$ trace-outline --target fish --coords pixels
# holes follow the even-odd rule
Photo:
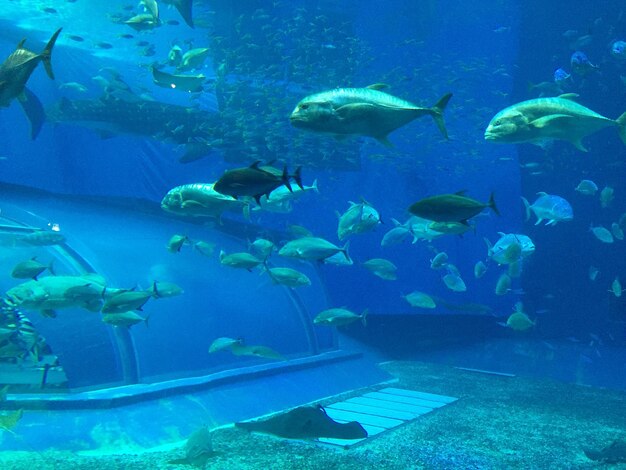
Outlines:
[[[588,448],[584,448],[583,451],[587,458],[591,460],[611,464],[626,463],[626,441],[622,440],[614,440],[611,444],[599,450]]]
[[[183,289],[175,283],[166,281],[154,281],[152,288],[152,294],[155,299],[170,297],[178,296],[184,293]]]
[[[311,282],[308,276],[294,269],[285,267],[275,267],[273,268],[268,268],[267,272],[274,284],[283,285],[293,288],[311,285]]]
[[[496,284],[495,291],[496,295],[504,295],[510,291],[512,281],[510,276],[506,273],[502,273],[498,279]]]
[[[164,4],[171,5],[175,7],[187,25],[194,29],[192,6],[193,0],[159,0]]]
[[[616,40],[611,45],[611,55],[615,58],[621,61],[626,60],[626,42],[622,40]]]
[[[602,189],[600,193],[600,197],[601,207],[605,208],[608,207],[614,198],[614,190],[611,186],[607,186]]]
[[[397,273],[396,275],[397,267],[391,261],[381,258],[373,258],[363,263],[363,266],[375,275],[385,280],[397,280]]]
[[[351,262],[348,252],[349,242],[341,248],[324,239],[317,237],[303,237],[287,242],[277,253],[281,256],[307,260],[311,260],[322,261],[336,254],[342,253],[346,259]]]
[[[149,314],[146,318],[139,315],[133,311],[124,311],[126,312],[108,313],[104,313],[102,316],[102,321],[107,324],[114,326],[125,328],[129,328],[134,325],[143,322],[148,326]]]
[[[370,204],[363,199],[361,203],[356,203],[349,201],[350,206],[343,215],[337,214],[339,219],[337,232],[339,240],[343,240],[351,235],[363,233],[374,230],[378,224],[382,223],[379,212]]]
[[[411,227],[406,224],[401,224],[398,220],[391,218],[392,222],[395,226],[387,232],[386,232],[381,241],[381,246],[389,246],[394,245],[400,243],[405,240],[408,236],[412,234]]]
[[[41,273],[47,269],[53,274],[52,263],[45,265],[37,261],[35,256],[32,259],[20,262],[15,265],[11,273],[11,277],[19,279],[32,279],[37,280],[37,278]]]
[[[347,439],[362,439],[367,437],[367,432],[360,423],[353,421],[345,423],[339,423],[330,418],[322,406],[318,405],[298,407],[284,413],[278,414],[264,420],[241,422],[234,423],[236,427],[252,432],[259,432],[291,439],[309,439],[324,438]]]
[[[483,203],[463,195],[464,191],[452,194],[443,194],[422,199],[412,204],[408,210],[410,213],[431,221],[442,222],[460,222],[466,224],[468,219],[480,213],[483,209],[488,208],[492,209],[497,215],[501,215],[496,205],[493,192],[491,193],[488,203]]]
[[[457,273],[450,272],[443,276],[443,280],[446,287],[454,292],[465,292],[467,289],[466,285],[463,280]]]
[[[145,11],[146,11],[155,18],[158,19],[159,17],[159,8],[157,3],[156,0],[140,0],[140,5],[143,6]]]
[[[272,212],[283,213],[291,212],[292,207],[291,202],[297,198],[301,197],[305,193],[311,191],[319,194],[318,183],[316,178],[311,186],[303,186],[303,188],[293,187],[291,191],[288,190],[286,186],[280,186],[272,191],[269,195],[265,195],[260,198],[258,209]],[[257,207],[254,208],[256,211]]]
[[[161,25],[161,21],[157,18],[156,18],[151,14],[147,13],[143,13],[134,16],[122,22],[137,31],[142,31],[151,30]]]
[[[107,298],[102,306],[101,311],[104,315],[105,313],[116,314],[126,312],[126,311],[137,310],[141,311],[143,307],[153,295],[152,290],[127,290],[125,291],[117,292]]]
[[[539,197],[531,206],[526,198],[522,197],[523,202],[526,210],[526,221],[530,218],[531,210],[537,218],[535,225],[539,225],[543,220],[547,220],[546,225],[555,225],[559,222],[564,222],[573,220],[573,211],[572,207],[568,201],[561,197],[556,195],[551,195],[544,192],[538,192]]]
[[[10,289],[6,293],[6,297],[14,306],[29,310],[39,310],[44,316],[54,316],[54,309],[80,307],[95,312],[99,311],[102,306],[102,295],[106,287],[106,282],[102,276],[95,274],[87,274],[78,276],[47,276],[39,279],[27,281]],[[78,295],[73,292],[80,288],[81,294],[85,294],[85,289],[93,295]]]
[[[229,347],[232,353],[237,356],[250,356],[259,357],[267,359],[278,360],[286,360],[281,354],[266,346],[258,345],[245,345],[242,341],[233,344]]]
[[[161,201],[161,207],[164,211],[181,216],[190,217],[209,217],[220,218],[224,211],[243,211],[244,215],[248,214],[249,219],[249,204],[244,201],[240,201],[231,196],[223,194],[215,190],[213,183],[193,183],[175,187],[168,191]]]
[[[273,172],[260,167],[260,161],[256,161],[248,167],[239,168],[228,170],[214,184],[213,188],[218,192],[222,194],[231,196],[235,198],[246,196],[253,197],[257,203],[260,203],[260,198],[264,195],[268,196],[271,192],[280,186],[285,185],[289,190],[291,187],[289,180],[293,178],[301,189],[303,188],[300,172],[302,167],[298,167],[293,175],[289,175],[285,166],[280,177]]]
[[[16,49],[0,66],[0,107],[8,107],[13,100],[17,98],[31,125],[31,139],[35,139],[38,135],[45,120],[45,115],[41,102],[26,86],[27,82],[39,63],[43,63],[45,71],[50,79],[54,80],[55,76],[52,67],[51,58],[53,48],[62,28],[58,28],[53,34],[41,53],[37,54],[23,47],[26,39],[20,41]]]
[[[227,266],[235,268],[245,269],[251,271],[255,267],[263,263],[264,261],[251,254],[246,252],[242,252],[227,254],[222,249],[219,256],[220,262],[223,266]]]
[[[611,225],[611,232],[615,239],[619,240],[623,240],[624,238],[624,232],[620,225],[618,223],[614,222]]]
[[[436,270],[443,268],[447,265],[448,261],[448,256],[446,252],[440,252],[435,255],[433,259],[430,260],[430,268]]]
[[[588,272],[588,276],[591,281],[595,281],[600,272],[598,268],[594,266],[590,266]]]
[[[590,230],[594,236],[600,241],[604,243],[614,243],[614,238],[612,234],[609,230],[602,226],[595,226],[597,227],[590,226],[589,232]]]
[[[402,296],[411,306],[421,308],[432,309],[436,308],[436,304],[433,298],[427,294],[420,291],[414,291],[410,293]]]
[[[210,53],[210,48],[194,48],[184,53],[181,58],[180,63],[177,67],[177,70],[181,71],[197,69],[202,67],[205,60],[209,57]]]
[[[224,350],[230,350],[233,345],[238,344],[243,344],[243,339],[235,339],[227,337],[219,337],[212,342],[209,348],[208,353],[212,353]]]
[[[483,261],[477,261],[474,266],[474,275],[476,279],[482,278],[487,271],[487,267]]]
[[[498,264],[509,264],[516,261],[521,258],[526,258],[535,252],[535,246],[531,238],[523,234],[517,234],[513,233],[507,234],[499,231],[500,239],[493,245],[486,237],[484,240],[487,246],[487,256]],[[511,245],[518,245],[521,249],[518,258],[513,259],[511,255],[516,249],[511,249]]]
[[[62,244],[67,240],[64,235],[58,232],[54,231],[41,230],[37,230],[30,233],[26,235],[18,237],[17,241],[30,245],[35,246],[46,246]]]
[[[574,190],[584,195],[594,196],[598,190],[598,186],[593,181],[582,179]]]
[[[624,290],[619,279],[620,278],[616,276],[611,285],[611,289],[608,291],[613,293],[615,297],[621,297]]]
[[[606,127],[617,127],[622,142],[626,145],[626,112],[615,120],[603,116],[575,102],[573,94],[564,94],[557,97],[535,99],[519,102],[500,111],[491,119],[484,133],[485,140],[500,143],[529,143],[542,145],[549,140],[563,140],[569,142],[581,151],[588,152],[581,141],[584,137]]]
[[[453,94],[449,93],[441,97],[437,103],[431,107],[421,107],[380,90],[379,84],[364,88],[340,88],[309,95],[300,101],[290,115],[291,126],[313,132],[330,134],[340,138],[350,136],[366,136],[373,137],[385,146],[391,146],[388,134],[421,116],[429,115],[433,118],[443,137],[447,140],[448,136],[443,117],[443,112]]]
[[[347,325],[359,320],[365,327],[367,322],[367,317],[369,313],[367,309],[360,314],[360,315],[353,312],[344,307],[339,308],[333,308],[324,310],[317,315],[313,320],[314,325],[331,326],[337,327]]]
[[[454,222],[448,221],[446,222],[431,222],[428,226],[429,229],[443,234],[454,235],[461,235],[473,228],[475,231],[475,226],[467,224],[460,222]]]
[[[169,240],[167,244],[167,250],[171,253],[176,253],[180,252],[184,244],[189,242],[189,238],[186,235],[174,234]]]
[[[589,72],[594,71],[600,68],[596,65],[592,64],[587,56],[584,52],[580,51],[576,51],[571,54],[570,60],[570,64],[572,68],[573,72],[583,76],[588,74]],[[576,44],[573,45],[576,46]]]
[[[262,238],[258,238],[251,243],[250,242],[248,247],[249,251],[260,259],[265,261],[271,256],[272,252],[276,249],[275,245],[272,241]]]
[[[161,71],[154,67],[152,69],[153,82],[157,85],[164,88],[180,90],[193,93],[203,91],[203,85],[207,77],[201,74],[197,75],[190,75],[172,74]]]
[[[515,331],[526,331],[534,327],[536,323],[529,318],[527,314],[523,312],[523,306],[521,302],[517,302],[514,308],[514,312],[507,318],[506,325],[509,329],[510,328]]]

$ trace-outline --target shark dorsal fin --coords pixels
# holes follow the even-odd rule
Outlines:
[[[24,38],[18,43],[17,48],[18,49],[22,49],[26,40],[26,38]]]

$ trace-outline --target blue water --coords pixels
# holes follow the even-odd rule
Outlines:
[[[223,125],[214,135],[228,143],[216,146],[206,158],[186,164],[177,162],[184,148],[157,135],[98,134],[83,123],[46,123],[36,140],[29,140],[29,123],[16,102],[0,112],[0,182],[70,196],[71,203],[28,195],[28,189],[9,201],[48,220],[59,221],[74,248],[117,286],[146,288],[155,278],[181,284],[186,294],[152,305],[150,329],[137,326],[130,330],[140,365],[138,380],[149,382],[156,377],[190,376],[241,364],[241,358],[206,356],[209,343],[218,336],[241,336],[274,347],[289,358],[335,349],[338,341],[332,330],[313,329],[310,320],[324,308],[344,306],[359,314],[367,308],[372,316],[423,316],[435,343],[454,339],[471,344],[471,356],[480,366],[556,375],[560,366],[573,369],[581,362],[597,366],[597,382],[624,388],[624,354],[626,313],[624,299],[609,291],[616,276],[626,281],[623,240],[603,244],[588,231],[590,225],[609,227],[624,213],[625,149],[613,127],[584,138],[587,154],[560,140],[542,148],[528,144],[491,144],[482,138],[487,123],[499,109],[540,94],[534,84],[553,81],[553,71],[560,67],[572,75],[561,91],[579,94],[578,102],[615,120],[626,108],[626,59],[610,55],[610,44],[626,37],[624,11],[620,2],[478,2],[393,1],[325,2],[195,2],[196,29],[188,28],[174,9],[162,6],[162,21],[178,21],[143,33],[111,21],[129,2],[5,1],[0,9],[0,56],[7,57],[24,36],[30,49],[38,52],[56,28],[65,28],[52,54],[56,80],[51,82],[39,66],[27,84],[47,109],[61,100],[99,100],[104,93],[92,77],[117,71],[136,96],[144,94],[160,102],[217,114]],[[320,194],[306,194],[288,215],[254,212],[250,220],[232,212],[223,216],[238,226],[237,236],[156,213],[163,195],[177,184],[215,181],[225,170],[246,165],[258,159],[301,168],[305,184],[318,180]],[[429,117],[423,117],[391,133],[392,149],[366,137],[340,141],[291,128],[287,115],[306,94],[344,86],[362,87],[379,82],[389,84],[388,93],[428,107],[447,91],[454,94],[444,114],[450,140],[443,140]],[[296,291],[305,317],[295,315],[289,293],[271,286],[266,276],[220,267],[216,253],[246,250],[246,240],[272,233],[277,244],[285,242],[288,225],[299,224],[337,244],[337,215],[362,198],[378,209],[383,223],[374,231],[349,237],[353,266],[295,264],[273,255],[272,262],[306,271],[314,285]],[[122,373],[109,339],[110,332],[93,313],[86,321],[79,314],[50,320],[32,312],[33,321],[64,353],[71,387],[122,382]],[[478,217],[475,229],[460,236],[381,247],[380,241],[396,220],[405,221],[409,205],[426,196],[461,191],[483,202],[494,192],[501,216],[488,211]],[[172,45],[210,48],[209,58],[195,71],[208,77],[203,94],[192,94],[153,85],[148,66],[165,60]],[[491,262],[484,278],[474,278],[473,264],[488,257],[484,237],[494,243],[499,232],[527,234],[537,246],[506,295],[495,295],[496,281],[506,269]],[[538,191],[561,195],[573,205],[575,220],[548,227],[525,220],[521,195],[533,202]],[[504,339],[503,354],[514,356],[516,341],[529,341],[569,351],[533,365],[502,362],[477,340]],[[108,351],[99,368],[88,368],[74,356],[79,348],[59,333],[59,322],[71,330],[83,322],[99,343]],[[174,256],[164,249],[170,235],[182,232],[217,243],[215,256],[202,264],[190,249]],[[430,258],[445,250],[468,287],[466,293],[451,292],[442,281],[443,272],[430,269]],[[599,200],[573,191],[581,178],[615,189],[615,199],[604,209]],[[374,276],[359,264],[379,256],[398,265],[398,280],[390,282]],[[519,300],[536,326],[527,332],[514,332],[502,326]],[[435,311],[412,309],[402,297],[415,289],[444,300]],[[366,335],[354,325],[352,335],[393,355],[395,338],[367,330]],[[598,67],[583,75],[573,73],[569,57],[578,48]],[[456,350],[449,355],[402,347],[402,353],[454,362]],[[3,273],[31,253],[20,251],[2,260]],[[3,292],[17,283],[4,273],[0,279]],[[86,86],[84,93],[59,86],[70,81]],[[147,203],[155,211],[148,216],[133,213]],[[590,265],[600,269],[595,282],[588,278]],[[81,198],[97,197],[93,206],[80,206]],[[154,55],[148,55],[139,40],[153,45]],[[475,322],[458,322],[457,316],[477,317]],[[488,311],[476,312],[469,304],[488,306]],[[215,87],[220,72],[225,80]]]

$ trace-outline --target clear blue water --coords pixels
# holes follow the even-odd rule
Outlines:
[[[57,221],[74,249],[117,287],[146,287],[155,279],[176,282],[186,290],[181,297],[149,303],[150,327],[135,326],[130,332],[140,367],[133,380],[150,382],[159,377],[184,377],[252,363],[232,356],[206,356],[209,343],[218,336],[246,337],[246,341],[269,345],[290,359],[337,349],[334,331],[312,326],[311,319],[324,308],[345,306],[357,314],[368,308],[372,321],[365,330],[357,323],[345,330],[363,347],[395,357],[425,358],[462,365],[580,380],[582,366],[588,383],[624,388],[625,298],[610,291],[616,277],[626,282],[624,242],[602,243],[589,231],[590,225],[610,228],[626,210],[623,198],[626,150],[613,127],[584,138],[587,154],[560,140],[541,148],[530,144],[492,144],[482,137],[490,118],[508,105],[538,96],[545,87],[555,94],[553,72],[560,67],[572,76],[559,86],[561,92],[578,94],[578,102],[613,120],[626,110],[626,57],[610,53],[613,42],[626,39],[626,20],[621,2],[418,2],[410,1],[194,2],[195,29],[188,27],[175,9],[161,4],[162,27],[140,33],[118,22],[143,10],[130,2],[5,0],[0,8],[0,57],[8,57],[23,36],[27,47],[38,53],[55,29],[64,27],[51,58],[57,79],[51,82],[40,65],[27,83],[48,111],[64,100],[102,104],[105,93],[95,77],[120,77],[132,92],[114,97],[128,102],[131,114],[108,117],[123,127],[113,133],[92,122],[46,122],[37,140],[29,140],[29,123],[16,101],[0,112],[0,182],[27,188],[18,192],[7,185],[2,212],[37,226]],[[307,194],[285,215],[253,210],[250,220],[235,212],[224,215],[226,230],[214,220],[208,226],[167,216],[157,207],[166,192],[180,184],[216,181],[225,171],[257,160],[302,167],[304,183],[318,182],[320,194]],[[390,94],[429,107],[448,91],[454,94],[444,115],[450,139],[442,139],[430,117],[419,118],[390,134],[390,149],[367,137],[340,140],[291,128],[288,117],[297,102],[309,94],[339,87],[362,87],[382,81]],[[349,237],[353,266],[297,263],[272,256],[272,264],[297,268],[311,276],[312,286],[297,289],[297,301],[289,291],[272,287],[265,275],[221,267],[216,253],[246,250],[246,240],[269,235],[279,245],[285,242],[289,225],[300,225],[337,244],[337,215],[363,198],[380,212],[382,223],[374,231]],[[124,381],[110,326],[103,326],[96,314],[73,310],[52,320],[31,311],[32,320],[66,364],[70,387],[96,386]],[[487,211],[476,218],[475,228],[464,235],[381,247],[382,236],[394,227],[392,219],[407,220],[409,205],[423,197],[463,190],[482,202],[493,192],[502,216]],[[496,281],[507,268],[490,261],[484,278],[473,275],[474,263],[487,258],[485,238],[495,243],[499,232],[527,234],[537,246],[506,294],[495,295]],[[148,67],[158,62],[173,74],[166,58],[173,45],[210,48],[207,60],[190,73],[207,77],[202,94],[156,87]],[[186,164],[178,161],[186,149],[174,130],[180,125],[168,104],[184,107],[207,116],[213,147],[206,157]],[[521,195],[533,202],[540,191],[565,197],[574,209],[574,220],[547,227],[526,220]],[[163,103],[162,132],[127,132],[143,98]],[[211,259],[202,259],[188,247],[174,256],[164,246],[174,232],[214,242],[217,250]],[[468,287],[465,292],[452,292],[429,264],[436,252],[446,252]],[[1,287],[4,292],[18,283],[7,274],[16,262],[34,255],[56,256],[45,248],[31,250],[3,248]],[[398,267],[396,281],[380,280],[360,264],[378,256],[392,261]],[[603,208],[599,196],[584,196],[573,189],[584,178],[614,189],[615,198]],[[520,333],[502,326],[519,300],[536,327]],[[440,305],[433,311],[413,308],[401,297],[416,289],[433,295]],[[583,51],[594,66],[583,74],[574,72],[569,59],[575,50]],[[32,211],[43,219],[25,221],[24,211]],[[98,361],[88,367],[78,350]],[[600,270],[596,280],[589,279],[590,265]],[[71,263],[61,264],[60,272],[73,273]]]

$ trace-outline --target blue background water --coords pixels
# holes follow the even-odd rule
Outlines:
[[[493,145],[482,140],[485,126],[497,111],[512,103],[537,96],[528,84],[552,80],[552,72],[560,66],[570,72],[571,41],[562,35],[569,30],[592,35],[591,43],[581,48],[600,69],[578,77],[563,91],[579,93],[581,104],[614,119],[626,109],[625,64],[610,55],[610,42],[626,37],[620,2],[519,2],[505,1],[469,5],[465,2],[394,2],[288,2],[270,12],[286,22],[302,11],[304,15],[324,15],[337,20],[331,27],[342,28],[358,37],[366,56],[345,84],[321,73],[314,91],[345,85],[363,86],[376,82],[389,83],[391,94],[428,106],[446,92],[455,93],[444,115],[451,141],[443,142],[432,122],[425,117],[391,134],[392,150],[368,139],[336,143],[323,138],[312,141],[358,151],[362,165],[358,171],[302,167],[305,183],[319,180],[320,196],[307,195],[291,214],[265,214],[252,220],[264,229],[284,230],[288,224],[300,224],[336,243],[337,213],[346,211],[349,201],[367,200],[379,210],[384,223],[374,232],[351,237],[349,247],[355,266],[322,266],[319,271],[326,289],[315,284],[304,298],[312,316],[327,304],[380,315],[428,315],[434,323],[444,325],[436,334],[474,338],[484,326],[483,318],[461,330],[447,316],[460,312],[443,309],[426,313],[411,308],[400,296],[418,288],[454,304],[479,303],[492,307],[491,326],[506,319],[519,299],[538,326],[527,337],[550,342],[571,337],[571,343],[586,345],[573,359],[610,364],[609,374],[619,374],[604,350],[624,347],[624,300],[607,291],[615,276],[626,278],[623,242],[603,245],[588,232],[589,224],[608,226],[626,210],[622,197],[625,149],[612,128],[586,138],[587,155],[560,141],[545,149],[527,145]],[[210,366],[205,354],[213,321],[220,325],[244,324],[262,339],[289,353],[298,351],[302,337],[275,334],[281,330],[301,332],[299,326],[285,324],[277,312],[256,323],[250,316],[258,302],[270,313],[274,300],[260,292],[258,275],[224,270],[214,259],[201,274],[191,255],[174,258],[162,248],[171,226],[128,225],[134,216],[130,211],[117,221],[119,237],[111,243],[111,231],[99,235],[76,227],[75,240],[90,239],[91,258],[120,284],[146,283],[155,276],[146,266],[166,265],[168,280],[184,284],[190,294],[168,301],[172,321],[133,331],[147,358],[146,375],[165,373],[159,365],[168,362],[168,373],[184,364],[195,371]],[[63,194],[145,199],[157,203],[172,186],[192,182],[211,182],[236,164],[224,162],[220,152],[184,166],[176,161],[182,151],[169,143],[124,134],[104,141],[91,130],[76,126],[46,124],[37,141],[28,141],[28,123],[16,103],[2,112],[0,180]],[[115,67],[134,88],[146,87],[160,101],[189,106],[189,97],[154,86],[144,64],[165,57],[174,38],[192,38],[197,47],[207,43],[208,29],[165,26],[129,41],[116,36],[133,30],[111,22],[107,15],[119,11],[125,2],[82,1],[74,3],[54,2],[57,14],[45,14],[37,1],[6,2],[2,8],[0,55],[5,58],[22,36],[28,37],[27,46],[38,52],[56,27],[65,27],[52,57],[57,79],[51,82],[39,67],[27,84],[47,107],[63,97],[96,99],[101,93],[91,79],[103,67]],[[380,239],[393,225],[390,219],[406,220],[408,205],[424,196],[462,190],[484,202],[493,191],[503,216],[482,215],[474,232],[461,237],[445,237],[432,243],[438,251],[446,251],[467,284],[467,293],[453,293],[444,286],[440,273],[428,267],[434,252],[423,242],[381,248]],[[483,279],[473,279],[473,264],[487,255],[483,236],[494,242],[498,232],[526,233],[538,247],[513,287],[524,292],[495,296],[495,281],[504,270],[492,264]],[[574,221],[547,228],[525,222],[520,196],[533,200],[538,190],[561,195],[574,205]],[[239,14],[250,14],[266,3],[249,1],[229,6],[227,2],[212,2],[210,8],[196,2],[197,18],[221,17],[235,21]],[[298,63],[297,51],[311,55],[318,49],[330,45],[324,31],[308,31],[308,44],[294,31],[284,39],[294,52],[286,60]],[[579,195],[573,188],[584,177],[615,188],[616,199],[604,210],[598,200]],[[386,283],[358,265],[372,257],[385,257],[398,265],[398,281]],[[89,86],[85,96],[59,91],[58,84],[75,81]],[[142,57],[134,43],[143,38],[156,45],[156,57]],[[305,91],[287,93],[284,119]],[[199,102],[204,110],[216,110],[217,99],[208,91]],[[521,339],[501,327],[488,331],[511,342]],[[590,282],[587,275],[589,264],[601,269],[597,282]],[[220,247],[229,252],[242,245],[219,238]],[[212,78],[215,66],[209,59],[201,72]],[[130,253],[137,257],[132,269],[120,261]],[[256,117],[254,106],[240,108],[241,115]],[[302,132],[285,127],[286,139],[296,138]],[[114,45],[106,51],[92,46],[102,40]],[[68,40],[69,33],[86,37],[84,44]],[[180,19],[175,11],[163,8],[163,17]],[[322,344],[331,345],[330,333],[320,332]],[[308,90],[312,83],[293,83],[295,90]],[[393,350],[394,337],[377,338]],[[212,320],[197,311],[214,311]],[[178,337],[193,335],[182,346]],[[180,229],[179,223],[172,222],[171,233]],[[219,335],[236,334],[223,327]],[[537,162],[537,169],[520,166]],[[211,284],[219,277],[221,290]],[[220,27],[233,31],[227,21]],[[212,285],[209,295],[200,294]]]

